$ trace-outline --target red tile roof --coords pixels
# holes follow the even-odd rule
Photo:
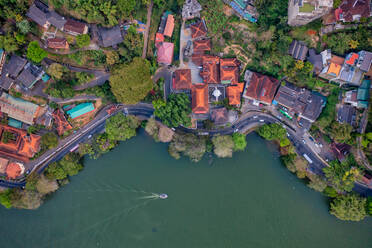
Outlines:
[[[48,39],[47,42],[49,48],[58,49],[68,49],[69,47],[69,45],[66,39],[64,38],[50,38],[52,39]]]
[[[353,18],[354,15],[358,15],[362,17],[368,18],[370,14],[370,0],[345,0],[340,4],[339,8],[343,11],[341,13],[343,18],[346,22],[350,22],[354,21]]]
[[[238,59],[234,58],[221,58],[220,61],[220,66],[223,67],[239,67],[240,65],[240,63]]]
[[[227,96],[229,101],[229,105],[240,105],[241,101],[241,93],[240,89],[238,85],[232,85],[227,87]]]
[[[200,66],[202,66],[203,62],[203,56],[205,55],[201,54],[192,54],[192,61],[195,65]]]
[[[197,40],[193,41],[193,52],[194,54],[199,53],[204,53],[206,51],[210,51],[211,49],[211,43],[210,39],[203,39],[201,40]]]
[[[172,35],[174,28],[175,24],[174,21],[175,23],[174,16],[170,14],[169,14],[167,18],[166,26],[165,27],[164,32],[163,32],[165,36],[172,37]]]
[[[8,178],[15,179],[21,175],[24,171],[24,166],[19,163],[17,163],[13,162],[9,164],[6,169],[6,173]]]
[[[72,129],[72,127],[68,121],[66,119],[63,113],[60,109],[57,109],[53,114],[54,122],[56,126],[56,129],[58,133],[60,136],[64,134],[67,131]]]
[[[178,90],[186,90],[191,89],[192,85],[191,80],[191,70],[189,69],[179,69],[174,72],[173,85],[173,89]]]
[[[64,26],[64,31],[69,32],[75,33],[82,34],[86,33],[86,28],[87,28],[86,24],[70,19],[68,19]]]
[[[192,34],[192,38],[194,39],[200,37],[204,37],[205,35],[206,37],[207,31],[204,21],[200,21],[200,22],[193,24],[190,26]]]
[[[203,79],[204,83],[212,83],[216,84],[220,82],[219,73],[219,60],[220,58],[216,56],[206,55],[204,55],[203,58],[203,68],[200,74]]]
[[[157,45],[157,43],[164,42],[164,38],[165,39],[163,34],[161,33],[156,33],[155,40],[155,45]]]
[[[237,67],[220,67],[220,78],[221,82],[226,81],[230,81],[230,83],[238,83],[239,81],[239,68]]]
[[[163,43],[158,43],[157,49],[158,47],[157,54],[157,62],[169,65],[171,64],[173,59],[174,45],[173,43],[165,42],[161,42]]]
[[[348,60],[347,59],[346,64],[353,65],[354,65],[356,61],[359,57],[360,56],[356,53],[352,53]]]
[[[209,111],[208,98],[208,85],[206,84],[196,84],[192,86],[192,112],[196,114],[204,114],[208,112]]]
[[[271,104],[277,89],[279,87],[279,83],[277,79],[264,75],[254,72],[253,71],[252,76],[250,82],[247,84],[245,94],[246,97],[250,98],[269,104]]]

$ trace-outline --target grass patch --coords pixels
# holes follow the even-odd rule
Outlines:
[[[304,3],[302,7],[299,8],[300,13],[301,12],[304,12],[309,13],[315,10],[315,7],[312,5],[308,3]]]

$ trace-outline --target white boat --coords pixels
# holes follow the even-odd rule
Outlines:
[[[168,197],[168,195],[164,193],[163,193],[159,195],[159,198],[162,199],[167,199]]]

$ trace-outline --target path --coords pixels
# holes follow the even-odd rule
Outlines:
[[[147,12],[147,19],[146,28],[144,36],[144,44],[142,56],[143,59],[146,58],[148,42],[149,30],[150,30],[151,20],[153,4],[153,1],[151,0],[151,1],[148,7]]]

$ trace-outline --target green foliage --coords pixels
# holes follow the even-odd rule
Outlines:
[[[323,129],[324,129],[330,125],[333,121],[335,118],[336,112],[336,105],[338,101],[338,99],[339,89],[334,89],[328,97],[327,99],[327,103],[321,114],[316,123],[317,126]]]
[[[67,178],[67,174],[65,170],[56,162],[54,162],[47,167],[45,171],[45,175],[48,179],[53,180],[51,179],[62,180],[66,178]]]
[[[146,96],[148,92],[152,89],[153,85],[151,78],[150,69],[150,63],[146,60],[138,57],[134,58],[132,62],[128,64],[124,64],[120,65],[112,71],[110,78],[110,83],[111,89],[117,100],[124,103],[129,104],[136,104]]]
[[[154,138],[155,141],[159,141],[159,136],[158,138],[159,132],[159,128],[157,124],[155,119],[154,118],[150,118],[146,123],[145,127],[145,131]]]
[[[308,184],[307,183],[308,187],[309,187],[319,192],[323,192],[326,189],[327,185],[327,181],[325,180],[321,177],[317,175],[313,175],[311,174],[308,176],[310,180]]]
[[[190,103],[189,97],[183,93],[181,94],[170,94],[167,102],[160,100],[153,101],[153,105],[155,110],[153,114],[163,121],[161,122],[169,127],[177,127],[180,125],[187,126],[191,126],[191,120],[190,116],[191,112]]]
[[[68,153],[60,162],[59,160],[59,164],[66,173],[68,176],[72,176],[78,174],[79,171],[83,169],[83,166],[81,162],[80,161],[80,157],[78,153]]]
[[[351,192],[354,186],[354,182],[359,178],[361,174],[360,170],[353,157],[350,155],[346,160],[341,163],[335,160],[330,162],[330,166],[322,169],[326,177],[336,190],[340,192],[346,191],[347,192]]]
[[[129,139],[135,136],[136,134],[136,130],[139,126],[140,125],[140,121],[134,116],[126,116],[121,113],[118,114],[114,116],[113,116],[106,121],[106,131],[109,140],[122,141]]]
[[[335,9],[339,7],[342,2],[342,0],[334,0],[333,3],[333,8]]]
[[[189,157],[191,161],[196,162],[200,161],[202,158],[206,151],[206,146],[208,138],[205,136],[197,136],[193,134],[189,133],[188,134],[182,133],[175,133],[175,134],[171,143],[170,143],[168,151],[171,156],[177,159],[179,159],[181,155],[182,154]]]
[[[0,19],[4,21],[7,21],[8,19],[12,19],[18,22],[22,21],[21,20],[28,8],[29,1],[27,0],[1,0],[0,3]]]
[[[31,60],[36,63],[40,63],[47,55],[47,52],[41,48],[40,47],[38,42],[37,41],[33,41],[29,43],[27,50],[27,58]]]
[[[17,27],[22,34],[26,34],[31,31],[31,27],[29,22],[25,19],[21,21],[16,24]]]
[[[135,27],[131,26],[130,26],[124,39],[123,43],[119,44],[119,53],[121,57],[121,61],[124,62],[131,62],[135,57],[139,57],[142,55],[143,43],[143,39],[142,35],[138,34]]]
[[[280,147],[285,147],[290,145],[290,140],[288,138],[284,138],[280,140]]]
[[[86,72],[76,72],[76,74],[77,84],[81,85],[86,83],[90,81],[94,78],[94,74]]]
[[[0,192],[0,204],[4,206],[4,207],[8,209],[12,207],[11,198],[11,191],[10,189],[6,189],[5,191]]]
[[[79,48],[81,48],[89,45],[90,43],[90,36],[87,34],[80,34],[82,35],[77,35],[76,38],[76,43]]]
[[[232,136],[234,144],[234,151],[244,151],[247,145],[246,139],[246,135],[241,133],[235,132]]]
[[[92,87],[85,90],[85,93],[90,94],[96,95],[96,96],[101,98],[107,101],[115,103],[117,102],[116,99],[111,90],[111,87],[108,81],[106,81],[103,85],[99,86]]]
[[[372,216],[372,197],[368,197],[367,207],[367,211],[370,216]]]
[[[359,221],[363,220],[366,216],[367,215],[366,210],[366,199],[359,196],[355,194],[349,194],[347,195],[341,195],[337,197],[331,202],[330,207],[330,213],[338,218],[342,220],[351,221]]]
[[[26,187],[25,185],[26,190],[33,191],[37,191],[36,186],[38,181],[40,177],[36,172],[34,172],[27,176],[26,181]]]
[[[338,192],[332,187],[328,186],[324,189],[323,194],[329,197],[334,198],[338,196],[339,195]]]
[[[4,36],[5,35],[0,35],[0,48],[2,48],[6,51],[9,52],[13,52],[18,50],[19,49],[19,45],[18,45],[17,41],[14,36],[13,36],[9,33]]]
[[[331,136],[336,142],[341,143],[346,142],[351,139],[351,136],[352,128],[349,124],[343,123],[345,124],[342,124],[336,121],[333,121],[328,131]]]
[[[35,124],[35,125],[29,127],[27,131],[29,134],[34,134],[41,130],[41,129],[45,127],[43,125],[39,125]]]
[[[203,14],[206,24],[208,28],[208,35],[212,37],[219,37],[226,28],[228,23],[228,17],[224,14],[223,10],[224,4],[222,0],[208,1],[210,0],[201,0],[203,1],[199,1],[204,11]]]
[[[221,158],[232,157],[233,152],[235,145],[232,136],[228,135],[217,135],[219,136],[214,136],[212,139],[213,147],[214,145],[214,152],[217,156]]]
[[[271,123],[273,124],[267,124],[262,126],[258,129],[258,133],[259,135],[267,140],[281,140],[286,138],[286,130],[280,125],[276,123]]]
[[[106,54],[106,62],[107,64],[112,66],[113,65],[119,62],[119,54],[115,51],[107,51]]]
[[[67,72],[67,68],[62,65],[58,63],[54,63],[49,66],[47,71],[49,75],[53,77],[53,78],[58,80],[62,79],[63,75]]]
[[[126,17],[129,17],[134,10],[134,9],[136,5],[136,0],[118,0],[117,3],[120,13]]]
[[[259,1],[255,1],[255,5],[259,14],[258,24],[266,29],[267,29],[272,25],[285,25],[286,27],[288,2],[286,1],[282,1],[262,0],[257,0]]]
[[[41,145],[43,149],[50,149],[55,148],[58,144],[58,136],[54,133],[51,132],[44,134],[41,139]]]
[[[10,140],[14,140],[14,138],[15,138],[13,133],[8,131],[4,131],[1,138],[1,141],[6,144],[9,143]]]

